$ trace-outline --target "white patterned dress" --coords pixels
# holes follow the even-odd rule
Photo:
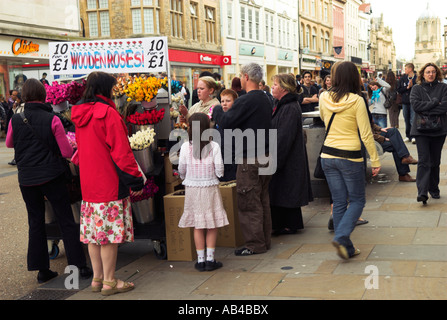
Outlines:
[[[179,223],[179,227],[184,228],[193,227],[197,229],[210,229],[219,228],[229,224],[219,188],[219,182],[218,177],[222,177],[224,172],[224,167],[220,147],[216,142],[210,142],[211,147],[206,157],[200,160],[193,157],[193,145],[188,142],[183,144],[180,151],[179,166],[179,172],[185,186],[185,196],[184,211]]]

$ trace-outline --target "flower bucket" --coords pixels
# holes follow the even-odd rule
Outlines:
[[[131,204],[133,217],[138,223],[143,224],[149,223],[153,221],[155,216],[154,211],[154,203],[153,198],[149,198],[149,199],[139,201]]]
[[[47,200],[45,200],[45,224],[52,224],[56,222],[57,220],[50,202]],[[74,203],[71,206],[72,211],[74,220],[76,224],[80,224],[80,217],[81,201]]]
[[[157,134],[156,125],[138,125],[132,124],[132,134],[134,134],[138,132],[139,131],[145,130],[149,128],[152,128]],[[159,135],[155,135],[154,140],[155,141],[151,144],[151,148],[154,152],[157,150],[158,144],[158,140],[157,136]]]
[[[64,101],[64,102],[58,104],[54,104],[52,105],[53,111],[59,113],[64,111],[68,109],[69,109],[69,103],[68,101]]]
[[[145,174],[151,172],[154,168],[154,163],[153,154],[152,143],[151,146],[142,150],[133,150],[133,154],[134,154],[136,160],[140,166],[140,167]]]
[[[142,107],[146,110],[148,110],[156,108],[157,104],[157,99],[155,96],[150,102],[144,101],[141,102]]]

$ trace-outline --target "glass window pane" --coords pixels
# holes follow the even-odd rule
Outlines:
[[[97,9],[97,4],[96,0],[87,0],[87,8],[88,10],[92,10]]]
[[[133,29],[133,33],[142,33],[142,27],[141,14],[141,10],[139,9],[133,9],[132,12],[132,19]]]
[[[107,9],[108,7],[108,0],[99,0],[99,8],[102,9]]]
[[[107,11],[104,11],[100,12],[100,17],[101,31],[101,35],[104,36],[110,36],[110,29],[109,12]]]
[[[98,28],[97,13],[95,12],[90,12],[92,13],[88,13],[89,29],[91,38],[92,37],[96,37],[100,34],[98,32]]]
[[[154,14],[153,9],[144,9],[144,23],[145,33],[148,34],[154,34]]]

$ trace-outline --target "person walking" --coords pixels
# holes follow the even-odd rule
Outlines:
[[[388,94],[390,98],[391,105],[388,111],[390,122],[390,126],[394,128],[399,128],[399,117],[401,108],[401,104],[399,104],[397,100],[398,94],[397,90],[398,82],[396,78],[395,74],[393,71],[389,71],[386,77],[386,81],[390,86],[389,91],[388,89]]]
[[[273,77],[274,83],[272,87],[273,96],[277,101],[272,118],[272,128],[277,130],[277,171],[273,174],[269,187],[270,202],[272,219],[272,227],[274,235],[286,234],[294,234],[300,229],[304,229],[301,207],[308,205],[313,200],[313,196],[311,188],[309,168],[307,157],[307,153],[302,125],[302,115],[301,108],[298,102],[298,95],[296,91],[296,82],[294,76],[287,74],[280,74]]]
[[[115,279],[115,271],[119,244],[134,241],[130,195],[137,196],[143,193],[144,178],[136,162],[129,143],[126,126],[114,103],[111,99],[112,89],[116,83],[116,79],[112,75],[102,72],[93,72],[88,76],[86,86],[82,100],[76,105],[72,107],[72,115],[71,119],[76,128],[76,137],[78,149],[73,158],[73,162],[79,165],[82,194],[81,215],[81,232],[80,239],[82,243],[87,244],[94,274],[91,291],[100,292],[104,295],[126,292],[134,289],[134,284]]]
[[[418,154],[418,167],[416,179],[416,183],[418,191],[417,201],[426,204],[428,199],[428,193],[434,199],[440,199],[440,188],[439,190],[441,154],[447,133],[447,85],[442,82],[443,79],[441,71],[437,65],[433,63],[427,63],[420,71],[418,79],[418,83],[414,86],[410,96],[410,102],[415,112],[415,119],[412,126],[411,132],[411,136],[415,137]],[[434,120],[429,129],[420,125],[420,119],[425,116],[427,121]]]
[[[47,282],[59,274],[50,270],[47,237],[45,229],[45,197],[47,198],[53,210],[62,233],[62,238],[66,252],[68,264],[77,266],[83,279],[91,276],[91,269],[87,267],[86,260],[82,245],[79,241],[79,227],[75,222],[68,192],[65,175],[67,168],[64,158],[70,158],[73,154],[73,150],[67,139],[63,126],[59,118],[52,113],[52,109],[45,104],[46,96],[46,91],[43,85],[36,79],[29,79],[24,84],[22,90],[22,96],[25,102],[23,114],[14,114],[11,119],[6,140],[6,146],[14,149],[18,172],[18,179],[21,192],[28,212],[29,234],[28,244],[27,263],[29,271],[39,270],[37,277],[39,283]]]
[[[269,164],[262,163],[269,155],[269,131],[271,127],[272,108],[269,99],[262,90],[259,90],[259,84],[263,77],[263,68],[254,62],[241,67],[241,81],[242,87],[247,93],[237,98],[232,107],[227,112],[223,111],[221,106],[216,106],[213,110],[212,118],[223,129],[239,129],[243,132],[247,130],[254,136],[255,144],[242,143],[237,146],[235,155],[238,166],[236,175],[237,189],[237,198],[239,217],[241,228],[245,241],[245,246],[234,251],[237,256],[245,256],[267,252],[271,246],[271,237],[272,227],[269,197],[269,183],[271,179],[271,174],[267,174]]]
[[[387,122],[387,108],[385,107],[386,97],[390,89],[390,85],[379,77],[374,81],[369,84],[369,88],[370,106],[373,106],[371,111],[373,122],[383,128],[388,127]]]
[[[402,100],[402,109],[403,115],[405,122],[405,132],[406,136],[404,140],[406,142],[412,142],[414,145],[416,142],[415,138],[411,136],[412,126],[414,119],[415,114],[411,104],[410,97],[411,92],[413,87],[416,83],[417,76],[414,70],[414,65],[411,63],[407,63],[405,66],[405,73],[399,81],[397,91],[401,94]]]
[[[359,249],[354,247],[350,237],[362,213],[366,202],[365,191],[365,168],[363,156],[361,150],[361,143],[363,142],[370,156],[372,167],[372,175],[376,176],[380,170],[380,162],[375,145],[367,110],[361,91],[361,83],[357,68],[352,62],[342,62],[337,67],[336,72],[331,74],[332,82],[331,91],[323,92],[320,97],[320,115],[327,129],[330,123],[329,131],[322,150],[321,162],[333,200],[333,219],[335,235],[332,243],[336,249],[339,256],[344,259],[348,259],[360,253]]]
[[[189,117],[189,125],[188,130],[189,142],[182,145],[179,158],[179,172],[185,186],[185,197],[184,210],[178,225],[181,228],[194,228],[194,240],[198,257],[195,267],[198,271],[211,271],[222,267],[222,263],[215,260],[215,251],[218,232],[218,228],[224,227],[229,224],[219,188],[219,177],[222,177],[224,173],[224,167],[220,148],[218,143],[210,140],[201,140],[202,135],[205,130],[210,129],[210,120],[207,114],[201,113],[196,113]],[[200,139],[198,141],[192,138],[196,136]],[[198,134],[193,133],[196,129]]]

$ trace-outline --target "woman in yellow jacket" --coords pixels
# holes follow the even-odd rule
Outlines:
[[[320,94],[320,111],[321,117],[327,127],[333,115],[333,120],[323,147],[321,157],[322,165],[333,200],[333,215],[335,236],[332,243],[336,247],[338,255],[345,260],[361,252],[355,248],[349,237],[353,231],[366,203],[365,190],[365,172],[364,161],[361,150],[361,141],[363,142],[370,156],[373,177],[380,172],[380,163],[373,136],[365,102],[361,94],[361,83],[357,68],[352,62],[343,62],[337,65],[336,71],[331,73],[332,85],[331,90]]]

